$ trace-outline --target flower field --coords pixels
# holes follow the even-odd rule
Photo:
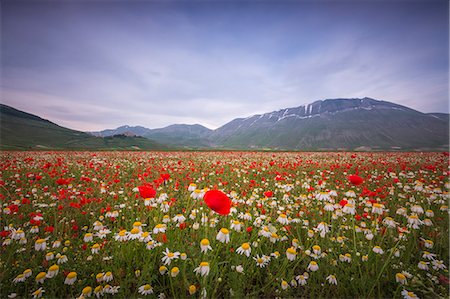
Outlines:
[[[212,298],[270,298],[274,297],[327,298],[429,298],[449,296],[449,158],[447,153],[301,153],[215,152],[2,152],[0,163],[0,199],[2,203],[0,237],[0,297],[93,298],[107,297]]]

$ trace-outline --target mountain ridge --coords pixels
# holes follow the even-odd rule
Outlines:
[[[343,98],[319,100],[308,104],[249,116],[245,118],[236,118],[216,129],[212,130],[201,125],[174,124],[161,128],[151,129],[141,126],[133,126],[125,125],[117,128],[88,133],[92,135],[105,137],[121,135],[136,138],[140,136],[151,139],[170,148],[185,149],[261,149],[290,150],[356,150],[360,149],[377,150],[448,150],[449,120],[449,114],[443,113],[423,113],[405,106],[390,102],[377,100],[366,97],[349,99]]]
[[[106,138],[102,138],[93,136],[84,132],[69,129],[58,125],[50,121],[30,113],[24,112],[4,104],[0,104],[0,149],[6,150],[29,149],[53,149],[95,150],[99,149],[108,150],[117,150],[115,149],[128,150],[146,149],[158,150],[167,149],[162,145],[149,139],[141,137],[131,137],[123,135],[117,135]]]

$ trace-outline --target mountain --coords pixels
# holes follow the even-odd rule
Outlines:
[[[91,150],[98,149],[165,149],[164,146],[149,139],[141,137],[129,137],[125,135],[117,135],[106,138],[96,137],[86,133],[65,128],[32,114],[21,111],[6,105],[0,104],[0,149],[87,149]]]
[[[61,149],[160,149],[168,148],[183,149],[255,149],[294,150],[440,150],[447,151],[449,146],[449,114],[441,113],[423,113],[401,105],[369,98],[360,99],[329,99],[314,102],[310,104],[232,120],[214,131],[200,125],[177,124],[157,129],[151,129],[140,126],[123,126],[116,129],[87,133],[67,129],[37,116],[20,111],[5,105],[0,105],[0,149],[19,149],[38,148]]]
[[[97,132],[90,132],[90,134],[103,137],[110,136],[117,134],[133,134],[155,140],[160,143],[173,147],[188,148],[207,148],[210,146],[210,142],[208,138],[212,131],[204,126],[197,124],[193,125],[179,124],[175,124],[163,128],[151,129],[140,126],[129,126],[127,125],[119,127],[115,129],[110,129]]]
[[[324,150],[345,149],[349,150],[360,149],[385,150],[397,149],[408,150],[420,150],[437,149],[448,150],[449,138],[449,125],[448,114],[425,114],[404,106],[384,101],[375,100],[370,98],[361,99],[329,99],[315,102],[311,104],[248,117],[235,119],[212,132],[210,139],[215,147],[243,149],[251,148],[258,149],[269,148],[273,149]]]
[[[130,135],[140,136],[144,136],[150,129],[140,126],[131,126],[125,125],[114,129],[109,129],[101,131],[95,132],[88,132],[88,133],[98,137],[106,137],[123,134]]]

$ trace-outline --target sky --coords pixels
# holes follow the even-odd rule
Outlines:
[[[114,128],[126,124],[157,128],[177,123],[198,124],[214,129],[234,119],[306,104],[329,98],[358,98],[367,97],[394,102],[424,112],[449,112],[449,4],[447,0],[431,0],[285,1],[231,1],[166,1],[80,0],[42,1],[1,0],[1,103],[32,113],[69,128],[84,131],[94,131]]]

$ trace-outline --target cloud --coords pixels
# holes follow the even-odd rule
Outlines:
[[[83,9],[88,3],[37,7],[30,9],[6,9],[2,47],[2,102],[36,114],[68,127],[81,130],[99,130],[127,124],[155,128],[177,123],[197,123],[216,128],[235,118],[306,104],[319,99],[345,97],[369,97],[396,102],[425,112],[448,111],[448,34],[440,29],[442,16],[431,20],[423,17],[427,10],[411,11],[412,3],[405,10],[380,8],[372,2],[362,6],[303,4],[274,5],[266,3],[256,9],[250,4],[238,8],[231,2],[220,7],[199,2],[195,9],[178,4],[135,4],[129,8],[98,5],[87,11]],[[386,12],[381,23],[375,18],[381,11]]]

